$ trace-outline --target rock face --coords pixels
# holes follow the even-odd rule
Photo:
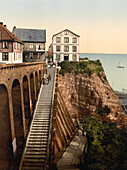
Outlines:
[[[118,127],[123,128],[127,131],[127,117],[123,112],[118,98],[110,86],[107,80],[104,72],[100,72],[99,76],[95,73],[93,73],[90,77],[89,75],[84,73],[75,75],[74,73],[66,73],[63,75],[65,76],[59,75],[59,88],[66,104],[69,111],[71,115],[74,120],[78,117],[84,117],[87,115],[91,115],[101,120],[106,120],[109,122],[116,122]],[[95,113],[96,109],[106,106],[108,106],[109,107],[111,111],[109,115],[103,118]]]

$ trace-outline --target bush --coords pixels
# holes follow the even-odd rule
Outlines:
[[[72,62],[65,62],[65,61],[61,63],[61,69],[60,74],[64,75],[62,74],[65,73],[70,73],[72,72],[76,74],[81,73],[86,73],[90,76],[94,73],[100,74],[98,73],[101,71],[103,71],[102,65],[99,60],[93,61],[88,60],[88,61]]]
[[[88,143],[87,156],[88,157],[84,156],[85,158],[85,169],[124,169],[124,158],[126,159],[127,148],[126,144],[127,142],[127,138],[126,133],[117,128],[115,123],[111,123],[109,124],[105,122],[103,123],[100,122],[94,118],[93,118],[89,116],[84,119],[84,124],[83,126],[87,134]]]
[[[104,116],[109,115],[110,111],[111,111],[109,107],[107,106],[103,107],[102,107],[98,109],[96,109],[96,113],[100,115],[100,116]]]

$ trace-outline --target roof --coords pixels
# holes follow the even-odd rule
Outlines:
[[[31,29],[27,29],[15,28],[14,26],[13,31],[13,33],[20,39],[24,42],[46,42],[46,30]]]
[[[65,31],[68,31],[75,35],[75,36],[79,37],[81,37],[68,29],[64,29],[64,30],[58,33],[53,35],[53,37]]]
[[[14,41],[18,42],[22,44],[24,43],[20,40],[6,28],[6,26],[1,23],[0,24],[0,40],[13,41]]]

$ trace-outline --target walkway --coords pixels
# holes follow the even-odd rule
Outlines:
[[[74,138],[64,153],[61,158],[58,162],[57,165],[57,169],[60,170],[79,170],[80,168],[80,166],[82,158],[85,145],[86,141],[86,137],[84,136],[82,136],[82,132],[83,131],[79,130],[77,135]]]
[[[42,169],[41,170],[45,169],[47,156],[48,153],[47,152],[49,143],[49,136],[51,111],[52,106],[53,90],[55,74],[55,68],[48,68],[48,75],[50,72],[52,76],[51,80],[48,85],[42,85],[40,91],[37,102],[36,107],[31,125],[29,134],[27,139],[26,146],[23,153],[20,165],[19,170],[38,170]]]

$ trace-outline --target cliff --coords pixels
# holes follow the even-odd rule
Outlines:
[[[91,115],[97,118],[102,121],[104,120],[110,122],[115,122],[119,128],[124,128],[127,132],[127,117],[123,112],[118,98],[110,86],[106,78],[106,77],[102,67],[102,70],[99,64],[99,70],[98,67],[95,69],[95,64],[94,62],[94,67],[91,65],[87,64],[88,72],[84,71],[84,69],[81,73],[81,70],[77,72],[73,70],[74,71],[69,71],[69,73],[62,68],[61,72],[63,75],[59,74],[59,81],[58,86],[61,93],[68,109],[74,121],[78,117],[84,117],[87,115]],[[106,106],[110,109],[110,111],[109,115],[103,116],[98,115],[96,111],[96,110]],[[90,67],[94,69],[89,69]],[[74,69],[74,64],[73,67]]]

